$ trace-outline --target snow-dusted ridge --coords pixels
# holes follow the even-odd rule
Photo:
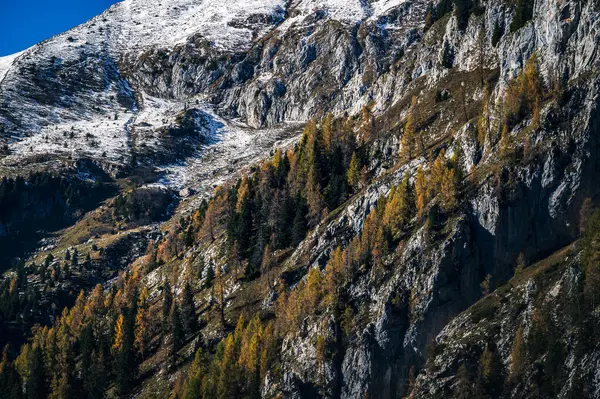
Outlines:
[[[0,57],[0,81],[1,83],[6,74],[11,67],[14,61],[22,54],[27,50],[25,50],[11,55]]]
[[[242,170],[248,165],[252,165],[269,156],[275,148],[287,148],[300,137],[302,123],[291,124],[275,128],[269,128],[257,130],[250,128],[241,122],[228,122],[213,114],[211,116],[210,131],[212,143],[198,150],[195,155],[182,162],[158,168],[164,174],[157,184],[176,189],[191,188],[203,196],[209,195],[215,187],[239,175]]]
[[[134,99],[134,92],[119,74],[117,62],[124,54],[139,53],[150,47],[170,48],[185,41],[191,35],[200,34],[220,51],[237,51],[250,46],[253,40],[263,35],[284,17],[284,0],[246,0],[242,2],[227,2],[211,0],[126,0],[112,6],[102,14],[69,31],[51,38],[21,53],[0,58],[0,145],[3,139],[10,144],[10,155],[0,159],[0,166],[16,166],[23,160],[42,155],[61,158],[91,157],[118,164],[127,163],[131,156],[131,127],[149,115],[160,114],[163,119],[173,119],[166,115],[172,107],[155,99],[139,104]],[[146,97],[143,92],[137,92],[138,100]]]
[[[8,143],[10,154],[0,156],[0,175],[4,168],[21,170],[21,166],[40,160],[90,158],[114,165],[128,165],[138,145],[160,150],[159,130],[173,124],[176,115],[182,112],[190,98],[162,98],[150,96],[139,87],[132,87],[120,69],[122,60],[142,58],[152,50],[160,49],[159,55],[167,57],[173,49],[188,45],[191,37],[203,39],[210,46],[212,54],[239,54],[251,48],[253,44],[274,30],[283,35],[290,29],[301,29],[315,20],[311,16],[322,13],[328,19],[337,20],[352,26],[361,21],[375,19],[406,0],[243,0],[230,2],[219,0],[124,0],[83,24],[12,56],[0,58],[0,144]],[[194,158],[174,166],[160,166],[166,173],[163,183],[176,187],[195,184],[192,179],[213,178],[214,170],[208,171],[198,163],[213,162],[220,171],[233,159],[246,162],[255,161],[280,140],[285,144],[297,131],[296,124],[287,122],[305,117],[290,113],[282,126],[270,129],[254,130],[240,122],[235,123],[212,116],[222,124],[213,132],[221,138],[214,143],[211,157],[203,150]],[[268,70],[256,74],[266,87],[277,80]],[[193,96],[202,102],[203,92]],[[213,154],[223,154],[223,161]],[[161,64],[152,64],[158,71]]]

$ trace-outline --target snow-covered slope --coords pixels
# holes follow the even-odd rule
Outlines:
[[[8,56],[0,57],[0,82],[2,81],[5,75],[12,65],[13,63],[23,52],[19,52]]]
[[[419,18],[409,18],[410,13],[403,13],[401,18],[380,20],[395,9],[406,5],[406,0],[244,0],[227,2],[220,0],[126,0],[110,7],[106,12],[71,30],[47,40],[21,53],[0,59],[0,144],[9,144],[9,154],[0,155],[0,172],[10,170],[21,172],[24,165],[50,163],[63,159],[92,158],[112,170],[127,165],[140,146],[152,146],[161,151],[156,139],[160,128],[173,123],[175,115],[189,101],[211,101],[225,119],[239,119],[254,127],[307,120],[318,110],[328,109],[318,88],[307,86],[309,80],[314,87],[316,70],[323,69],[339,81],[328,89],[331,103],[335,100],[334,93],[345,93],[346,100],[339,102],[337,111],[341,112],[366,95],[363,82],[364,67],[359,65],[362,56],[352,37],[361,23],[372,23],[388,41],[389,32],[399,27],[400,43],[409,43],[408,32],[421,24],[425,1],[413,1],[407,10],[417,12]],[[338,21],[342,27],[320,50],[331,65],[310,65],[317,52],[311,42],[323,41],[320,35],[333,33],[328,21]],[[274,130],[258,131],[222,128],[219,134],[248,135],[245,139],[258,143],[275,141],[258,139],[270,135]],[[298,83],[307,89],[304,99],[292,94]],[[280,57],[273,62],[271,53],[257,54],[265,43],[274,43],[266,50]],[[149,114],[161,116],[162,123],[148,123],[143,121]],[[227,140],[220,140],[212,144],[219,146]],[[339,36],[344,29],[347,36]]]
[[[219,48],[229,50],[247,48],[254,39],[263,35],[278,21],[283,18],[285,2],[281,0],[250,0],[229,2],[216,0],[127,0],[114,6],[101,16],[94,19],[99,29],[108,29],[111,48],[121,51],[128,51],[134,48],[142,48],[148,46],[171,46],[184,42],[192,34],[200,34]]]
[[[104,13],[69,31],[45,41],[22,53],[0,59],[0,134],[0,141],[9,141],[11,154],[0,162],[4,166],[15,166],[43,155],[54,157],[101,157],[107,162],[124,163],[131,157],[131,140],[129,128],[139,107],[134,92],[119,72],[118,61],[124,54],[136,54],[150,47],[172,47],[194,34],[200,34],[221,52],[249,47],[254,39],[263,35],[283,17],[283,0],[251,0],[229,3],[212,0],[143,0],[127,0],[113,6]],[[137,93],[139,101],[143,93]]]

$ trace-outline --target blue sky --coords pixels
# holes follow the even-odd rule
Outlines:
[[[118,0],[0,0],[0,56],[8,55],[25,49],[43,40],[65,31],[86,21],[92,17],[101,13]]]

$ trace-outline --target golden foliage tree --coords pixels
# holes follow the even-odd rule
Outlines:
[[[406,120],[402,137],[401,142],[401,158],[406,160],[410,159],[415,156],[416,152],[416,109],[416,105],[417,101],[415,96],[413,96]]]
[[[515,381],[520,377],[524,370],[527,359],[526,347],[525,342],[523,328],[519,327],[516,332],[511,351],[511,361],[510,376],[510,380]]]
[[[347,173],[347,179],[348,183],[352,188],[356,189],[359,185],[361,178],[361,168],[360,161],[357,156],[356,152],[354,152],[351,159],[349,167]]]

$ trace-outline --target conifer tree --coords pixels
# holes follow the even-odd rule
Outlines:
[[[347,278],[349,278],[347,270],[347,260],[346,253],[338,246],[332,253],[326,269],[326,274],[325,281],[326,291],[329,295],[329,301],[333,306],[338,308],[344,284]]]
[[[217,308],[219,315],[220,320],[222,327],[226,327],[225,310],[226,302],[225,304],[224,281],[224,276],[223,278],[221,267],[217,264],[215,275],[215,283],[213,287],[214,293],[215,298],[217,302]]]
[[[53,380],[52,385],[52,389],[48,399],[76,399],[76,394],[73,386],[73,382],[69,372],[63,371],[60,375]]]
[[[127,308],[124,314],[120,314],[117,319],[115,326],[115,330],[112,348],[114,360],[114,367],[117,389],[121,394],[127,392],[130,388],[130,383],[134,376],[133,370],[134,366],[133,346],[134,340],[134,328],[135,312]]]
[[[404,228],[405,224],[410,220],[412,210],[414,206],[408,174],[406,174],[403,179],[403,180],[397,187],[393,188],[386,202],[385,210],[383,216],[383,225],[393,239],[397,238]]]
[[[456,376],[456,382],[453,388],[453,399],[473,399],[473,389],[471,379],[467,368],[464,362],[459,367]]]
[[[171,310],[173,302],[173,294],[168,279],[165,278],[165,281],[163,285],[163,291],[162,314],[162,318],[163,334],[167,333],[170,323],[170,318]]]
[[[54,256],[50,253],[45,257],[44,261],[44,265],[47,269],[53,261],[54,260]]]
[[[369,141],[373,137],[375,133],[375,119],[371,111],[370,107],[365,105],[362,109],[361,118],[362,126],[361,124],[362,139],[365,141]]]
[[[298,197],[296,201],[296,210],[293,221],[292,226],[292,245],[297,246],[305,237],[308,229],[306,217],[307,211],[306,206],[302,198]]]
[[[456,17],[457,17],[458,27],[460,31],[464,31],[468,25],[469,15],[471,10],[472,4],[471,0],[454,0],[454,5]]]
[[[240,250],[240,247],[237,240],[236,239],[231,247],[229,255],[229,263],[232,264],[234,270],[236,279],[238,278],[240,270],[241,270],[242,266],[242,254]]]
[[[106,362],[102,351],[94,351],[92,354],[92,361],[89,368],[85,369],[84,378],[84,388],[88,399],[100,399],[105,398],[105,393],[107,386],[107,371],[105,367]]]
[[[445,152],[443,149],[439,154],[435,161],[431,171],[430,189],[435,193],[439,193],[440,203],[441,206],[444,211],[449,212],[453,210],[457,206],[458,190],[458,180],[454,166],[447,161],[445,157]],[[419,182],[419,186],[424,183]]]
[[[267,286],[271,291],[274,287],[275,282],[272,273],[272,269],[275,265],[274,264],[275,262],[269,245],[267,245],[264,251],[261,266],[261,275],[265,276],[267,281]]]
[[[482,113],[479,119],[478,132],[478,143],[480,148],[484,148],[486,140],[488,137],[489,126],[490,122],[489,100],[489,87],[487,83],[484,83],[482,101]]]
[[[456,170],[451,168],[447,168],[444,173],[442,182],[440,187],[440,191],[442,200],[442,207],[444,211],[449,212],[455,209],[458,205],[458,184],[456,174]]]
[[[454,62],[455,56],[454,50],[447,41],[444,41],[444,46],[442,56],[442,66],[445,68],[450,69],[454,66]]]
[[[206,210],[204,220],[202,231],[204,232],[211,241],[215,241],[215,230],[219,213],[215,201],[211,201]]]
[[[323,121],[322,128],[322,137],[324,149],[328,152],[331,152],[334,139],[334,120],[333,115],[330,111],[326,116]]]
[[[94,337],[93,328],[91,322],[87,321],[81,329],[79,337],[80,354],[82,369],[87,369],[90,367],[92,360],[92,353],[94,349]]]
[[[353,152],[352,156],[347,173],[347,180],[349,185],[355,190],[358,188],[360,182],[361,176],[361,167],[360,162],[356,153],[357,152]]]
[[[600,210],[596,210],[586,224],[582,240],[583,254],[583,264],[585,277],[583,291],[584,297],[586,302],[591,309],[596,309],[600,300]]]
[[[502,391],[504,379],[503,366],[502,362],[495,348],[492,344],[487,344],[481,356],[478,373],[478,390],[492,397],[497,397]]]
[[[206,269],[205,278],[204,287],[207,288],[211,287],[213,283],[215,276],[215,271],[213,267],[210,263],[205,263],[205,271]]]
[[[510,380],[514,383],[520,377],[524,370],[527,359],[526,348],[523,330],[520,326],[517,330],[513,343],[511,351],[511,357]]]
[[[309,220],[311,226],[315,226],[321,219],[323,210],[325,206],[323,197],[320,191],[317,174],[314,168],[311,168],[308,176],[307,187],[307,199],[309,210]]]
[[[90,253],[87,253],[85,260],[80,269],[80,273],[84,271],[82,270],[89,270],[91,267],[91,258]]]
[[[10,361],[8,353],[9,349],[7,344],[4,348],[0,362],[0,392],[8,399],[23,399],[21,379],[15,368],[13,363]]]
[[[171,316],[171,329],[169,350],[171,365],[172,366],[176,365],[177,355],[178,351],[182,348],[184,340],[184,331],[182,323],[181,318],[180,310],[177,302],[174,302],[172,307]]]
[[[204,392],[203,381],[207,373],[207,367],[206,369],[207,360],[203,351],[200,347],[196,353],[191,367],[189,373],[190,377],[184,394],[182,399],[202,399],[206,396],[203,395]]]
[[[182,300],[181,311],[183,322],[184,330],[187,335],[193,334],[198,328],[198,323],[195,308],[195,304],[193,294],[189,282],[186,282],[184,287]]]
[[[415,146],[416,134],[416,106],[417,100],[415,96],[413,96],[411,102],[406,121],[403,135],[401,141],[401,158],[406,160],[410,159],[415,156],[416,152]]]
[[[16,361],[17,365],[17,369],[24,383],[24,391],[26,399],[46,399],[48,392],[46,381],[46,372],[42,349],[36,344],[32,345],[26,344],[22,349],[20,354]]]
[[[72,269],[77,269],[78,267],[78,253],[77,249],[74,249],[71,259],[71,265]]]
[[[239,396],[239,388],[237,378],[239,377],[239,373],[237,365],[237,360],[238,356],[237,352],[236,343],[233,334],[229,334],[225,342],[219,378],[217,384],[217,398],[221,399],[234,398]]]
[[[142,360],[145,358],[151,338],[150,329],[150,318],[147,300],[148,293],[145,287],[144,287],[141,292],[138,302],[138,308],[135,321],[134,345]]]
[[[416,173],[415,182],[416,207],[418,214],[422,214],[429,202],[429,191],[427,175],[421,166],[419,166]]]
[[[68,262],[65,262],[63,265],[63,273],[62,273],[65,279],[69,279],[71,275],[70,272],[70,267]]]

